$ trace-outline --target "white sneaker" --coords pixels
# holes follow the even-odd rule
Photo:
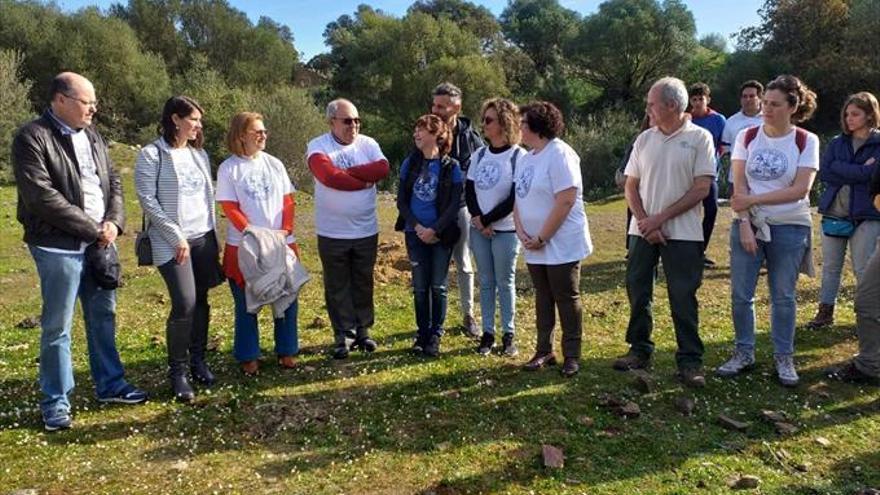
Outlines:
[[[793,387],[797,386],[799,382],[799,378],[796,372],[792,355],[775,355],[774,358],[779,380],[783,386],[789,387]]]
[[[732,377],[737,375],[754,367],[755,361],[753,352],[738,350],[734,350],[732,357],[722,365],[716,369],[716,375],[723,377]]]

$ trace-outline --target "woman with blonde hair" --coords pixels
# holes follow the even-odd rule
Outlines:
[[[458,162],[449,156],[452,143],[452,133],[443,121],[435,115],[423,115],[416,121],[413,135],[416,148],[404,161],[400,170],[397,205],[400,214],[395,229],[404,231],[407,251],[411,263],[415,313],[418,330],[412,351],[431,357],[438,357],[447,307],[447,280],[452,251],[461,234],[456,222],[462,190],[463,177]]]
[[[502,331],[502,353],[507,356],[516,356],[518,351],[514,342],[515,292],[516,262],[520,247],[513,218],[515,191],[513,180],[517,161],[525,152],[518,144],[521,138],[519,108],[509,100],[501,98],[492,98],[482,104],[481,117],[483,135],[489,143],[474,151],[465,184],[465,198],[471,218],[469,242],[476,261],[480,287],[480,301],[483,333],[476,352],[486,356],[492,351],[495,341],[495,313],[496,291],[500,309]]]
[[[818,174],[825,188],[819,202],[819,212],[822,216],[822,245],[823,267],[818,312],[807,327],[816,328],[832,325],[834,310],[839,288],[847,247],[850,249],[853,271],[859,281],[875,248],[876,240],[880,235],[880,212],[874,207],[869,189],[872,175],[880,158],[880,133],[877,128],[880,123],[880,111],[876,97],[868,92],[860,92],[849,96],[841,110],[841,134],[835,137],[828,145],[822,159]]]
[[[284,238],[289,247],[299,255],[294,233],[294,188],[282,162],[264,151],[269,134],[261,114],[250,112],[243,112],[233,116],[227,136],[227,147],[232,155],[221,164],[218,171],[217,198],[229,222],[223,260],[223,267],[229,282],[235,306],[235,326],[233,352],[246,376],[258,374],[260,353],[257,315],[248,312],[245,290],[246,282],[238,264],[238,250],[245,230],[250,226],[271,229]],[[275,352],[279,366],[286,369],[295,367],[299,349],[297,325],[298,304],[295,298],[280,317],[274,319]]]

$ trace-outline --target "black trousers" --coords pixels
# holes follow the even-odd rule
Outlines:
[[[353,338],[356,332],[362,332],[374,325],[373,284],[373,273],[377,255],[378,241],[378,234],[358,239],[337,239],[318,236],[318,249],[323,269],[323,277],[325,289],[325,301],[337,344],[344,342],[346,338]]]

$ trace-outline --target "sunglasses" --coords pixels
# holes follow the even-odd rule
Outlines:
[[[482,119],[482,123],[485,125],[490,125],[497,120],[493,118],[488,116],[484,116]]]
[[[333,117],[333,120],[337,120],[342,121],[345,125],[349,126],[356,125],[360,125],[361,123],[361,119],[356,117],[354,118],[339,118]]]

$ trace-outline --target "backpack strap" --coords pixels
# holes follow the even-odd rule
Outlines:
[[[795,130],[796,131],[795,140],[796,145],[799,151],[799,153],[803,153],[806,147],[807,143],[807,138],[808,136],[807,131],[799,127],[796,127]]]
[[[486,152],[487,146],[484,146],[480,148],[477,156],[477,162],[481,162],[484,157]]]
[[[744,147],[747,149],[750,144],[757,136],[760,126],[755,126],[747,129],[744,138]]]
[[[517,147],[512,155],[510,160],[512,171],[512,176],[515,177],[516,167],[516,163],[521,152],[521,148]]]

